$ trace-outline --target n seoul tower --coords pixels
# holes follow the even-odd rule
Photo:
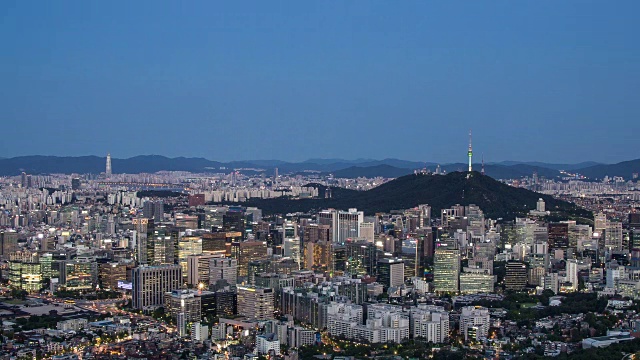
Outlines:
[[[469,139],[468,156],[468,172],[472,173],[472,133],[470,129],[469,135]]]

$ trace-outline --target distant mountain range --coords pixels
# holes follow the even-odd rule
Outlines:
[[[429,204],[432,208],[432,214],[440,214],[442,209],[458,204],[464,205],[476,204],[491,218],[511,219],[526,214],[529,210],[534,209],[539,198],[543,198],[553,218],[574,219],[583,223],[592,220],[592,213],[573,204],[521,188],[509,186],[477,172],[473,172],[471,177],[467,178],[467,172],[452,172],[446,175],[434,175],[412,174],[400,177],[367,191],[358,191],[342,189],[333,193],[333,197],[329,199],[306,199],[292,200],[284,198],[264,199],[254,199],[242,205],[259,207],[267,214],[276,214],[300,212],[312,212],[328,208],[344,209],[357,208],[370,215],[380,212],[411,208],[421,204]],[[324,187],[313,184],[309,184],[319,188],[319,193],[324,194]]]
[[[235,169],[257,169],[272,175],[277,167],[280,174],[314,171],[323,174],[332,174],[336,177],[352,178],[361,177],[384,177],[393,178],[412,173],[416,170],[425,168],[434,172],[438,164],[434,162],[419,162],[394,159],[373,160],[369,159],[348,160],[338,159],[312,159],[302,162],[289,162],[277,160],[255,160],[224,162],[213,161],[203,158],[190,158],[182,157],[172,158],[156,155],[143,155],[125,159],[112,158],[113,173],[152,173],[160,171],[229,172]],[[628,180],[635,173],[640,172],[640,159],[613,164],[601,164],[593,162],[585,162],[577,164],[554,164],[538,162],[526,162],[508,161],[485,164],[485,174],[497,179],[518,178],[532,175],[535,171],[539,176],[550,178],[561,176],[560,169],[581,174],[593,179],[601,179],[607,176],[621,176]],[[95,156],[65,157],[47,156],[23,156],[10,158],[0,158],[0,176],[17,176],[23,171],[32,174],[67,173],[92,173],[96,174],[104,172],[106,158]],[[467,167],[466,163],[440,164],[440,169],[445,172],[464,171]],[[475,170],[481,170],[481,164],[473,164]]]

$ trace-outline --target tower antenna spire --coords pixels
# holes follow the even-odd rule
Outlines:
[[[472,172],[472,132],[470,129],[469,134],[469,138],[468,157],[468,172]]]
[[[484,155],[482,152],[482,167],[481,171],[482,175],[485,175],[484,157]]]

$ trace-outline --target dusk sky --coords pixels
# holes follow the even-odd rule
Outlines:
[[[144,154],[205,157],[212,160],[273,159],[296,161],[312,158],[390,158],[442,162],[465,162],[469,128],[473,128],[474,152],[489,162],[507,160],[562,162],[598,161],[611,163],[640,157],[640,1],[580,1],[290,1],[165,2],[151,1],[3,1],[0,6],[0,123],[2,127],[0,157],[27,155],[106,155],[121,158]]]

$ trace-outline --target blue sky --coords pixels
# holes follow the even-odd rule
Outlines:
[[[0,119],[2,126],[1,157],[35,154],[62,155],[110,154],[120,158],[143,154],[204,157],[215,160],[265,159],[302,160],[309,158],[390,158],[445,162],[465,161],[468,129],[473,128],[475,154],[484,154],[485,161],[532,160],[555,162],[615,162],[639,157],[640,105],[639,1],[581,1],[316,1],[273,2],[269,1],[187,2],[143,1],[3,1],[0,5]]]

